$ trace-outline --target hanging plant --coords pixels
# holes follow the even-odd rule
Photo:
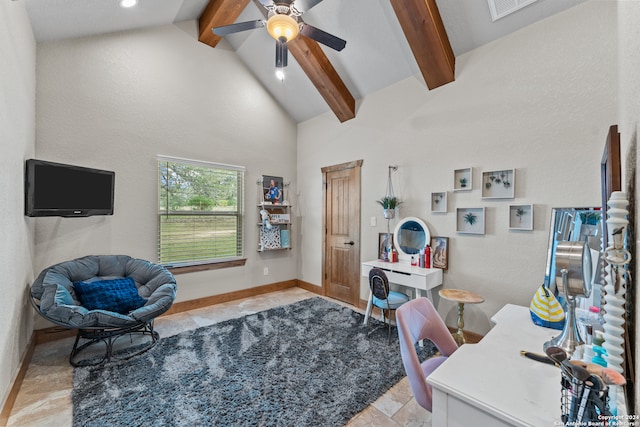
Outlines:
[[[376,201],[379,204],[386,210],[389,209],[393,210],[401,204],[397,197],[393,196],[393,197],[386,196],[381,199]]]

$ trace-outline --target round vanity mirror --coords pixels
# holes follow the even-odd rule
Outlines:
[[[418,218],[414,217],[407,217],[400,220],[396,226],[394,232],[394,243],[400,259],[410,259],[412,255],[417,255],[426,245],[430,244],[431,238],[429,229],[425,222]]]

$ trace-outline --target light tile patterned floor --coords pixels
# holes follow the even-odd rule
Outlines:
[[[37,347],[9,419],[9,426],[30,427],[63,427],[72,425],[72,407],[70,394],[72,389],[72,368],[68,362],[68,354],[73,344],[73,337],[36,346]],[[313,297],[317,295],[299,288],[293,288],[287,290],[225,303],[159,318],[155,323],[156,330],[164,337],[229,319],[235,318]],[[346,426],[350,427],[373,426],[431,426],[431,414],[418,405],[413,397],[406,377],[366,409],[352,419]]]

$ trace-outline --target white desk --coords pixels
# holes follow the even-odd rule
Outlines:
[[[420,291],[425,291],[428,298],[433,302],[431,289],[442,284],[443,273],[441,269],[433,268],[421,268],[416,266],[412,266],[409,261],[401,261],[393,263],[377,260],[362,262],[362,276],[368,278],[369,272],[372,268],[379,268],[385,272],[390,283],[414,288],[414,298],[418,297]],[[366,326],[372,309],[372,295],[370,290],[365,314],[364,323]]]
[[[540,327],[533,324],[527,307],[507,304],[491,320],[497,325],[477,344],[464,344],[426,379],[433,388],[433,425],[441,427],[452,426],[533,426],[548,427],[561,424],[560,419],[561,373],[557,367],[530,360],[520,355],[520,349],[543,354],[543,344],[551,338],[558,335],[560,331]]]

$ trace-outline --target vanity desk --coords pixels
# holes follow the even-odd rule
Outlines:
[[[405,217],[400,220],[396,226],[393,235],[393,246],[398,251],[399,262],[392,262],[377,260],[363,262],[361,266],[362,275],[368,279],[369,272],[373,268],[378,268],[384,271],[390,283],[412,288],[414,289],[414,298],[420,297],[422,291],[426,291],[426,297],[433,301],[431,290],[443,283],[443,270],[436,268],[423,268],[410,264],[411,257],[416,256],[432,241],[429,229],[426,223],[417,217]],[[372,308],[372,294],[370,290],[363,324],[367,325]]]
[[[420,297],[420,291],[425,291],[427,297],[433,302],[431,289],[442,284],[443,275],[441,269],[433,268],[421,268],[417,266],[412,266],[410,261],[389,262],[378,260],[363,262],[361,267],[362,275],[368,279],[369,271],[373,268],[378,268],[384,271],[390,283],[413,288],[414,290],[414,298]],[[370,290],[363,324],[367,325],[372,308],[372,294]]]
[[[432,425],[440,427],[485,426],[528,426],[540,427],[561,426],[561,370],[555,366],[534,361],[520,355],[521,349],[544,355],[543,344],[562,331],[536,326],[531,320],[528,307],[507,304],[490,319],[496,325],[478,344],[464,344],[426,379],[433,389]],[[616,397],[618,413],[625,421],[626,407],[623,388],[619,388],[619,393]]]
[[[478,343],[463,345],[426,379],[433,389],[433,401],[432,424],[439,427],[476,425],[481,426],[536,426],[545,427],[561,425],[561,373],[558,367],[531,360],[520,355],[521,350],[544,354],[542,345],[561,331],[535,326],[531,320],[528,307],[507,304],[490,319],[497,325]]]

